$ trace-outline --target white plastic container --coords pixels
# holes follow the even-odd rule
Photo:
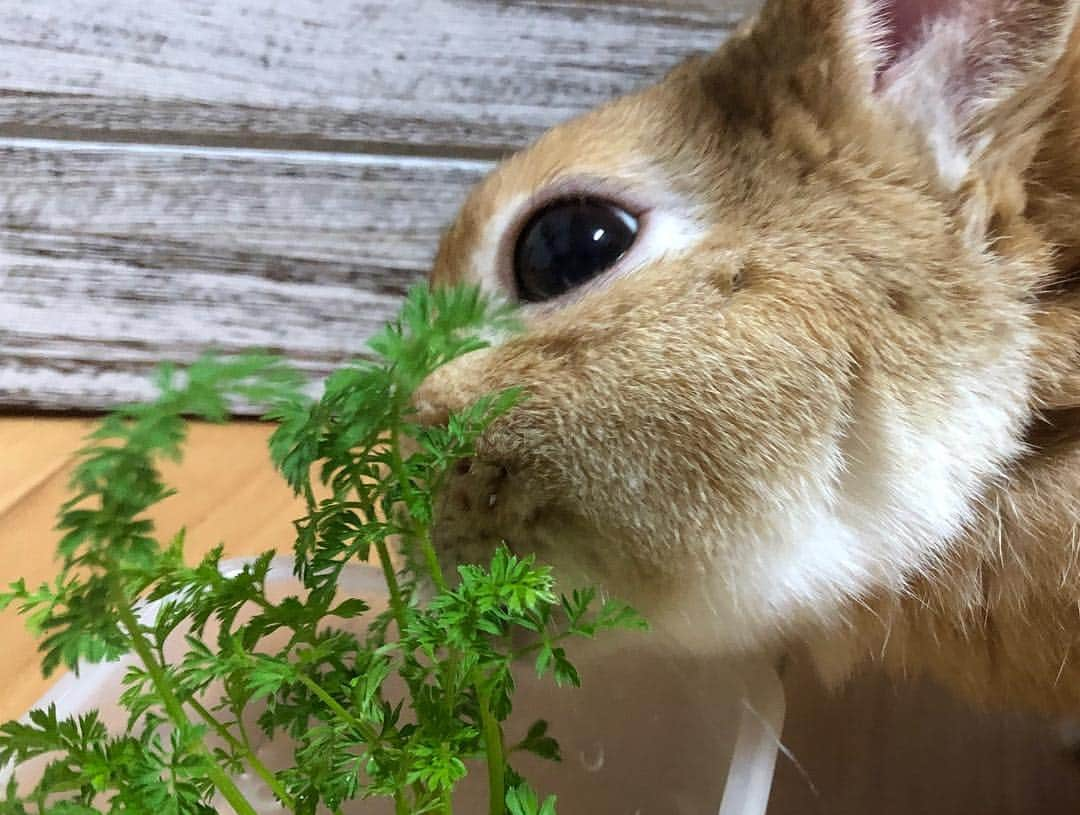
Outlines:
[[[557,688],[549,677],[539,682],[529,664],[516,672],[515,710],[507,729],[508,739],[518,738],[537,717],[547,719],[562,749],[563,761],[557,764],[529,756],[515,756],[514,764],[541,794],[557,793],[559,815],[762,815],[766,810],[784,715],[783,690],[774,669],[762,664],[672,657],[636,648],[589,657],[587,647],[571,654],[583,677],[582,688]],[[72,673],[62,678],[34,707],[55,705],[62,718],[98,708],[110,728],[121,729],[127,716],[116,704],[128,660],[85,667],[77,679]],[[358,564],[342,573],[341,593],[364,598],[377,607],[385,602],[385,588],[379,569]],[[455,799],[455,812],[476,815],[488,811],[484,773],[475,770],[464,780]],[[267,594],[284,596],[300,592],[289,558],[276,559],[267,582]],[[265,814],[284,812],[256,778],[237,779],[248,798]],[[383,801],[353,801],[342,812],[376,815],[393,812]],[[288,758],[289,744],[262,743],[257,749],[271,767]],[[31,764],[19,769],[19,782],[32,783],[41,767]],[[144,621],[154,618],[156,603],[141,610]],[[0,781],[6,781],[11,769],[0,770]],[[220,804],[219,812],[232,813],[228,805]]]

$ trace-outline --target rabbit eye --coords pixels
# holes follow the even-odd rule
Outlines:
[[[514,252],[514,275],[518,296],[526,302],[541,302],[558,296],[586,282],[612,267],[632,245],[638,233],[638,219],[618,206],[601,199],[582,197],[557,200],[534,213],[519,234]]]

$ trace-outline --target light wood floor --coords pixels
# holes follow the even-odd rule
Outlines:
[[[856,681],[836,696],[825,693],[807,671],[796,668],[787,678],[790,714],[783,741],[803,770],[784,757],[780,759],[770,815],[1008,815],[1080,813],[1080,765],[1065,756],[1045,724],[1016,717],[978,714],[965,710],[934,689],[921,686],[894,688],[871,676]],[[164,504],[156,517],[164,533],[186,525],[193,554],[224,540],[230,554],[248,554],[290,544],[291,521],[300,508],[270,468],[265,452],[266,428],[253,423],[226,427],[195,426],[184,466],[169,468],[168,477],[180,493]],[[0,584],[20,576],[36,582],[52,575],[53,515],[63,498],[69,465],[89,422],[68,419],[0,418]],[[45,688],[37,670],[33,643],[14,614],[0,614],[0,720],[18,717]]]
[[[154,517],[165,536],[186,526],[188,544],[193,557],[224,541],[230,554],[243,555],[289,546],[292,539],[290,521],[299,515],[299,505],[269,464],[264,445],[269,429],[256,423],[228,426],[194,425],[183,466],[166,465],[167,481],[178,489],[178,494],[164,502]],[[24,418],[0,418],[0,585],[23,576],[33,585],[54,575],[55,513],[65,496],[71,461],[91,423],[83,420]],[[6,656],[0,663],[0,719],[5,720],[19,716],[44,691],[32,639],[17,616],[10,612],[0,615],[0,646]]]

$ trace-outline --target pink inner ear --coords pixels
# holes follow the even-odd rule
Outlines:
[[[934,20],[947,14],[950,7],[958,5],[957,0],[888,0],[884,5],[882,19],[886,26],[886,32],[882,41],[888,55],[877,68],[879,76],[893,64],[912,50],[920,41],[928,24]]]

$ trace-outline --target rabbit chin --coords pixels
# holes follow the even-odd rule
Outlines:
[[[908,408],[866,385],[851,394],[846,419],[809,467],[762,486],[760,512],[735,518],[708,512],[708,500],[683,517],[650,518],[627,524],[606,514],[604,506],[576,506],[569,496],[574,490],[526,469],[477,461],[453,475],[439,500],[435,541],[447,565],[485,560],[502,540],[518,554],[533,554],[554,567],[561,590],[595,583],[606,594],[632,604],[649,620],[655,637],[699,653],[776,653],[798,639],[808,645],[822,675],[839,677],[850,667],[841,640],[852,639],[846,612],[874,593],[903,594],[907,580],[933,574],[946,558],[988,486],[1000,478],[1003,465],[1022,450],[1018,437],[1028,414],[1012,391],[1026,387],[1025,351],[1000,355],[992,370],[970,371],[940,393],[936,415]],[[606,486],[623,506],[634,491],[664,487],[618,481]]]

